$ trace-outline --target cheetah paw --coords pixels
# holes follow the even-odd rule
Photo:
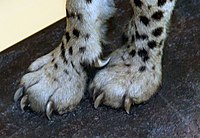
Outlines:
[[[129,113],[131,106],[135,104],[139,104],[148,100],[156,91],[159,87],[161,83],[161,64],[153,65],[153,60],[151,63],[151,59],[146,63],[140,62],[140,57],[136,54],[136,50],[133,49],[131,50],[127,48],[123,48],[118,50],[111,54],[111,59],[108,65],[97,73],[93,81],[90,86],[91,94],[93,97],[94,103],[94,107],[97,108],[101,104],[103,104],[115,108],[124,107],[127,113]]]
[[[70,59],[69,55],[63,55],[64,47],[62,45],[50,53],[38,59],[30,65],[29,69],[30,73],[28,73],[22,77],[20,85],[21,86],[16,92],[14,96],[14,100],[17,101],[21,99],[20,103],[22,111],[26,106],[37,112],[46,112],[47,117],[50,119],[52,112],[55,111],[62,114],[75,108],[82,98],[84,91],[86,80],[87,78],[85,73],[83,70],[81,65]]]

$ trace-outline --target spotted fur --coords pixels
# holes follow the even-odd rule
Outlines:
[[[97,73],[90,87],[92,91],[90,92],[95,95],[99,90],[102,93],[94,99],[94,104],[97,108],[101,103],[115,108],[124,107],[128,114],[129,113],[130,107],[135,104],[139,104],[148,100],[159,88],[161,84],[162,76],[162,64],[161,66],[164,43],[163,43],[166,38],[167,34],[168,23],[172,14],[173,9],[175,5],[175,1],[171,0],[131,0],[132,7],[135,13],[128,25],[124,34],[126,39],[125,45],[111,54],[111,58],[110,62],[107,67]]]
[[[92,66],[99,59],[102,52],[102,42],[104,42],[106,29],[105,24],[106,20],[113,16],[115,11],[114,0],[67,0],[66,11],[66,30],[61,43],[57,48],[50,53],[38,59],[30,65],[29,70],[31,72],[23,76],[20,87],[14,97],[15,101],[20,100],[22,110],[26,106],[30,106],[34,111],[41,112],[45,112],[49,119],[52,112],[57,111],[60,115],[75,108],[79,103],[83,96],[85,88],[87,77],[82,65],[86,63]],[[130,0],[130,2],[134,11],[134,15],[127,25],[123,35],[124,45],[110,55],[110,61],[108,65],[97,73],[93,81],[90,85],[90,90],[94,100],[94,106],[97,107],[102,103],[110,106],[116,108],[123,106],[128,113],[130,109],[131,105],[138,104],[148,100],[157,90],[161,84],[162,74],[161,62],[164,44],[167,34],[168,23],[170,20],[175,3],[175,0]]]

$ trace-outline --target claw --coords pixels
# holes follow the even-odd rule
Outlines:
[[[24,95],[21,100],[20,104],[21,108],[21,110],[24,110],[24,107],[28,106],[28,95]]]
[[[14,97],[14,101],[16,102],[23,96],[24,88],[25,87],[21,87],[15,92]]]
[[[97,107],[101,104],[103,97],[104,99],[104,93],[101,93],[96,99],[94,103],[94,107],[97,108],[99,108]]]
[[[110,61],[110,57],[104,60],[98,58],[95,63],[94,66],[98,68],[106,66],[109,62]]]
[[[49,120],[51,120],[51,116],[54,109],[52,108],[54,108],[54,104],[53,101],[49,101],[47,104],[46,109],[46,115]]]
[[[131,99],[126,97],[124,101],[124,107],[128,115],[130,112],[130,110],[132,102]]]

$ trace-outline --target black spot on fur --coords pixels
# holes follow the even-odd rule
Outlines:
[[[123,56],[122,55],[121,58],[124,62],[125,60]]]
[[[80,33],[77,29],[73,29],[73,35],[74,35],[78,38],[80,34]]]
[[[85,36],[85,40],[88,40],[90,38],[90,34],[87,33]]]
[[[146,67],[145,66],[141,66],[139,69],[140,72],[144,72],[146,69]]]
[[[144,49],[140,49],[138,52],[138,55],[141,57],[144,62],[146,62],[149,58],[147,51],[143,48]]]
[[[92,0],[86,0],[87,3],[92,3]]]
[[[86,51],[86,47],[80,47],[79,50],[80,53],[84,53]]]
[[[71,60],[71,64],[74,69],[75,67],[72,61]]]
[[[52,64],[55,60],[55,59],[54,57],[51,61]]]
[[[75,13],[72,13],[71,12],[70,17],[75,18]]]
[[[71,46],[69,49],[69,54],[72,55],[73,53],[73,48]]]
[[[53,80],[54,82],[58,82],[58,81],[55,77]]]
[[[149,58],[148,55],[147,57],[146,55],[143,59],[144,63],[145,62],[150,59]]]
[[[75,16],[78,20],[82,21],[83,15],[80,13],[76,13],[72,12],[70,13],[66,8],[66,17],[69,18],[75,18]]]
[[[153,40],[148,42],[148,46],[151,50],[152,49],[157,46],[157,45],[156,41]]]
[[[156,29],[152,31],[152,33],[155,37],[159,37],[163,32],[163,27],[160,27],[156,28]]]
[[[137,30],[136,33],[136,39],[139,40],[137,39],[142,39],[143,40],[148,39],[148,36],[146,34],[142,34],[140,35]]]
[[[138,55],[141,57],[143,57],[147,55],[147,51],[143,48],[144,49],[141,49],[138,51]]]
[[[159,6],[163,6],[166,2],[168,0],[158,0],[157,6],[158,5]]]
[[[68,76],[69,73],[65,68],[64,73],[66,73]]]
[[[69,32],[65,32],[67,33],[65,34],[67,42],[69,42],[70,38]]]
[[[135,56],[136,52],[137,51],[133,50],[128,54],[131,55],[133,58]]]
[[[132,64],[125,64],[127,63],[123,64],[128,67],[132,66],[130,65]]]
[[[143,24],[147,26],[149,24],[150,20],[145,16],[140,16],[140,20]]]
[[[152,7],[151,5],[148,5],[148,6],[149,11]]]
[[[65,55],[65,48],[63,43],[62,42],[61,49],[61,57],[63,60],[66,65],[68,62]]]
[[[57,63],[55,63],[54,66],[55,69],[59,68],[58,67]]]
[[[79,13],[78,15],[77,13],[77,16],[78,20],[82,21],[83,15]]]
[[[80,72],[78,72],[74,65],[72,61],[71,60],[71,64],[74,69],[79,76],[81,75]]]
[[[157,20],[161,20],[163,17],[163,11],[159,10],[160,11],[155,12],[152,16],[153,19]]]
[[[135,40],[135,36],[133,34],[132,37],[131,42],[133,43]]]
[[[141,7],[143,3],[142,2],[141,0],[134,0],[134,2],[137,7]]]
[[[159,44],[159,46],[162,46],[164,44],[164,40],[161,40]]]

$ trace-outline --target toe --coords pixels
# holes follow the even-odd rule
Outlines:
[[[41,71],[37,71],[37,72],[25,74],[22,78],[20,83],[22,83],[20,84],[26,88],[24,89],[26,89],[38,83],[42,77],[41,73],[39,72]]]
[[[48,84],[48,82],[41,81],[41,82],[27,89],[28,90],[24,93],[28,94],[29,98],[29,102],[32,109],[37,112],[45,112],[46,108],[46,105],[49,100],[49,99],[56,91],[57,90],[56,87],[50,84]]]
[[[41,57],[36,60],[29,66],[28,70],[31,71],[35,71],[42,68],[43,66],[47,64],[51,61],[53,57],[52,58],[51,53],[50,53],[46,55]]]
[[[82,89],[78,89],[77,87],[73,88],[69,88],[68,90],[67,86],[62,85],[64,86],[60,88],[55,92],[54,92],[50,99],[50,101],[53,101],[54,105],[54,110],[58,112],[59,114],[63,114],[69,111],[71,111],[76,107],[78,103],[80,103],[81,100],[83,96],[83,89],[85,87],[81,87]],[[72,86],[71,84],[70,87]]]

